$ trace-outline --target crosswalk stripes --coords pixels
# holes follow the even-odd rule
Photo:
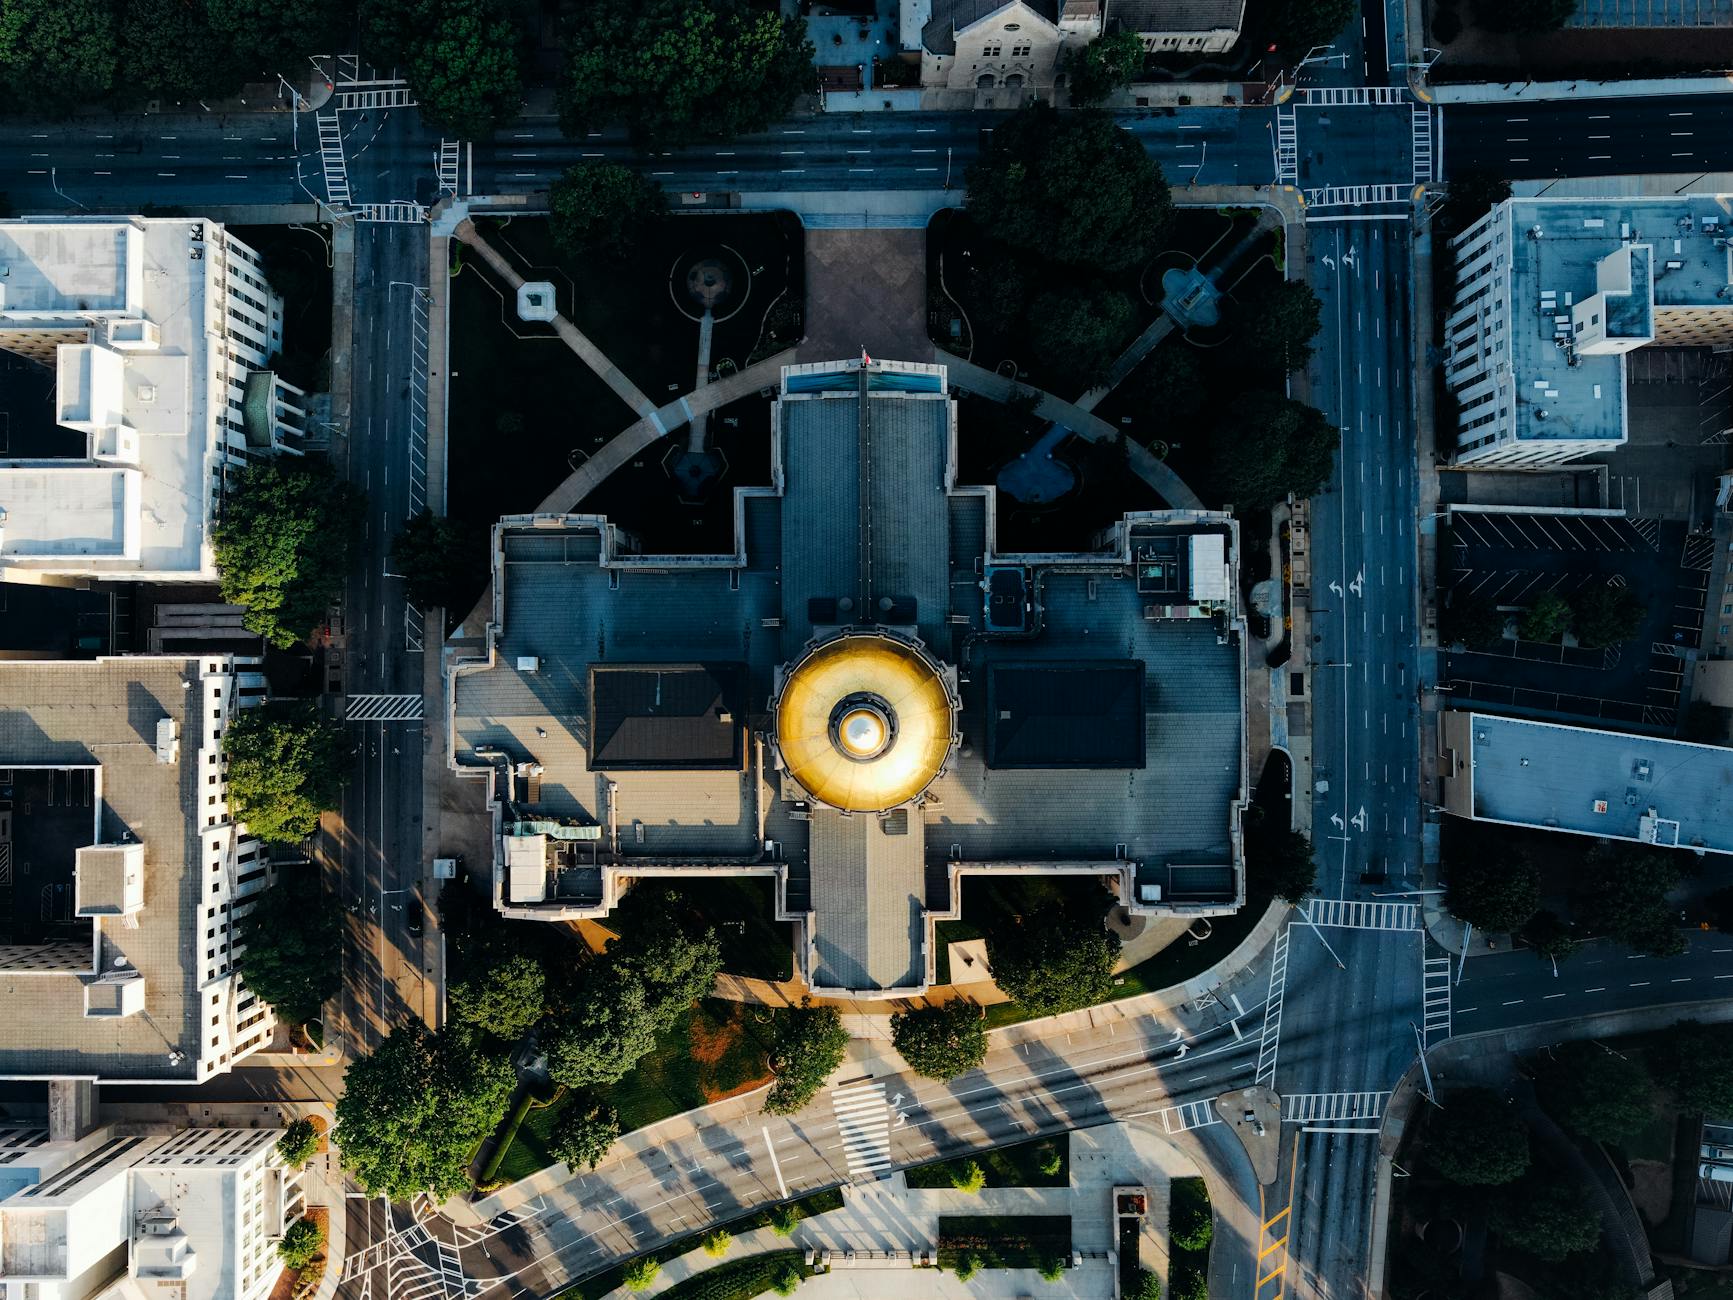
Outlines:
[[[1434,166],[1433,145],[1433,121],[1431,105],[1414,105],[1411,110],[1412,166],[1413,181],[1417,184],[1430,183],[1433,179]]]
[[[885,1097],[886,1087],[881,1082],[832,1088],[830,1096],[842,1140],[847,1164],[852,1179],[881,1179],[889,1176],[892,1164],[890,1152],[890,1110]]]
[[[1165,1131],[1170,1134],[1194,1130],[1222,1122],[1214,1107],[1212,1099],[1166,1108],[1157,1112]]]
[[[1311,87],[1298,89],[1295,96],[1299,103],[1308,106],[1332,106],[1337,107],[1394,105],[1404,101],[1405,92],[1399,87]]]
[[[335,96],[337,110],[367,110],[417,106],[412,93],[406,86],[396,85],[357,90],[339,90]]]
[[[327,190],[327,202],[334,207],[349,207],[351,200],[341,130],[336,111],[320,112],[316,115],[322,164]]]
[[[378,722],[417,721],[423,718],[423,697],[419,695],[395,695],[359,694],[348,697],[344,721],[352,722]]]
[[[1295,184],[1298,178],[1297,171],[1298,154],[1297,145],[1297,117],[1294,109],[1287,105],[1278,105],[1275,111],[1276,130],[1273,142],[1277,184]]]
[[[1420,910],[1417,904],[1372,902],[1355,900],[1313,898],[1307,902],[1304,909],[1312,924],[1323,927],[1410,931],[1420,927]]]
[[[1290,927],[1284,925],[1277,938],[1271,970],[1264,1025],[1260,1039],[1255,1085],[1265,1087],[1273,1087],[1278,1050],[1289,941]]]
[[[455,195],[458,188],[461,141],[441,139],[437,169],[439,189]]]
[[[1356,208],[1380,204],[1408,203],[1410,189],[1396,184],[1371,184],[1365,185],[1333,186],[1307,189],[1302,192],[1308,208],[1352,207]]]
[[[1304,1123],[1322,1121],[1372,1120],[1380,1119],[1390,1094],[1386,1092],[1337,1092],[1313,1094],[1295,1094],[1283,1097],[1283,1122]]]
[[[1428,1047],[1436,1038],[1440,1040],[1449,1038],[1452,1031],[1452,990],[1451,975],[1452,963],[1449,956],[1427,958],[1423,959],[1423,1036]]]
[[[427,207],[413,202],[399,201],[397,202],[369,203],[360,205],[356,210],[358,219],[364,221],[394,224],[420,224],[429,220]]]

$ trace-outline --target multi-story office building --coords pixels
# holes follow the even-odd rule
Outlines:
[[[237,976],[234,923],[271,879],[272,866],[260,845],[229,813],[222,734],[235,711],[263,700],[266,687],[255,660],[215,657],[132,657],[73,662],[0,661],[0,824],[0,1076],[144,1083],[205,1081],[268,1042],[275,1020]]]
[[[1465,466],[1538,467],[1609,452],[1626,441],[1625,356],[1640,347],[1733,343],[1733,255],[1724,200],[1707,196],[1656,198],[1529,198],[1505,200],[1452,241],[1458,281],[1454,307],[1446,327],[1446,378],[1458,405],[1456,463]]]
[[[46,1129],[0,1128],[0,1300],[131,1300],[160,1296],[183,1300],[261,1300],[270,1294],[283,1268],[274,1245],[304,1208],[299,1174],[283,1166],[275,1150],[280,1128],[194,1129],[171,1133],[134,1132],[110,1125],[76,1139],[53,1139]]]
[[[304,436],[303,392],[271,373],[272,358],[282,350],[282,302],[267,283],[257,254],[215,222],[194,218],[138,217],[0,221],[0,348],[50,367],[55,371],[54,421],[86,437],[82,456],[24,456],[0,447],[0,579],[17,582],[99,578],[154,581],[207,581],[215,578],[211,539],[228,469],[276,453],[300,454]]]

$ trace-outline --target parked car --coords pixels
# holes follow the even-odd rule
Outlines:
[[[1733,1148],[1726,1147],[1711,1143],[1703,1143],[1700,1150],[1700,1158],[1705,1161],[1722,1161],[1733,1160]]]
[[[1718,1164],[1702,1163],[1699,1167],[1699,1177],[1706,1180],[1718,1182],[1733,1183],[1733,1166]]]
[[[421,903],[417,900],[411,900],[406,907],[407,926],[408,932],[411,936],[421,936],[423,932],[423,909]]]

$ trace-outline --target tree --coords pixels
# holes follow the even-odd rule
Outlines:
[[[1043,1280],[1050,1282],[1057,1282],[1063,1277],[1066,1266],[1064,1261],[1060,1256],[1049,1255],[1042,1257],[1038,1265],[1038,1271]]]
[[[1273,893],[1288,902],[1297,905],[1310,895],[1316,883],[1316,866],[1312,841],[1302,832],[1295,829],[1273,834],[1261,833],[1248,837],[1247,847],[1253,870],[1268,883]]]
[[[1576,1041],[1561,1045],[1539,1063],[1538,1082],[1542,1101],[1564,1126],[1596,1142],[1619,1142],[1643,1128],[1650,1120],[1653,1083],[1643,1064],[1591,1041]]]
[[[1064,1162],[1057,1148],[1048,1142],[1042,1145],[1038,1167],[1041,1173],[1048,1177],[1054,1177],[1058,1175],[1063,1167]]]
[[[432,1033],[417,1019],[399,1025],[373,1053],[355,1059],[346,1070],[343,1095],[336,1104],[337,1123],[334,1138],[343,1162],[366,1192],[404,1202],[423,1189],[440,1201],[470,1188],[468,1168],[473,1150],[502,1120],[515,1087],[515,1074],[507,1059],[468,1050],[460,1040]]]
[[[302,1169],[317,1151],[319,1140],[319,1132],[312,1120],[304,1117],[295,1120],[288,1125],[276,1145],[276,1152],[286,1167],[295,1170]]]
[[[955,1275],[960,1282],[968,1282],[979,1272],[982,1266],[981,1256],[974,1250],[965,1249],[956,1256],[954,1267]]]
[[[1648,1064],[1658,1082],[1670,1090],[1681,1110],[1721,1116],[1733,1112],[1733,1026],[1684,1020],[1657,1037],[1647,1052]]]
[[[976,1195],[986,1186],[985,1172],[977,1161],[970,1159],[952,1169],[951,1174],[952,1187],[956,1190],[965,1194]]]
[[[325,1245],[326,1235],[323,1229],[311,1219],[304,1217],[299,1219],[285,1231],[277,1246],[278,1254],[288,1268],[296,1270],[304,1269]]]
[[[1584,1188],[1555,1176],[1527,1178],[1501,1200],[1501,1212],[1489,1218],[1492,1231],[1512,1245],[1548,1262],[1559,1263],[1572,1253],[1594,1251],[1602,1236],[1602,1221],[1594,1202]]]
[[[1528,1136],[1519,1113],[1494,1091],[1480,1088],[1459,1088],[1445,1095],[1442,1108],[1432,1113],[1427,1132],[1426,1151],[1435,1170],[1449,1181],[1466,1185],[1494,1185],[1512,1182],[1523,1175],[1530,1163]]]
[[[1291,494],[1301,498],[1313,496],[1328,481],[1340,436],[1321,411],[1263,388],[1245,389],[1228,404],[1223,420],[1210,436],[1207,473],[1217,494],[1243,511],[1267,510]]]
[[[1170,1274],[1170,1300],[1209,1300],[1207,1279],[1202,1271],[1194,1265],[1187,1264],[1173,1269]]]
[[[116,82],[118,44],[115,6],[107,0],[6,0],[0,7],[0,80],[6,84],[10,98],[38,113],[63,113],[106,94]]]
[[[1679,869],[1669,851],[1635,846],[1603,846],[1591,852],[1585,865],[1588,889],[1581,911],[1584,922],[1594,931],[1609,936],[1651,956],[1670,956],[1685,950],[1676,907],[1667,901],[1667,895],[1679,882]]]
[[[1306,56],[1313,47],[1330,44],[1339,37],[1360,10],[1355,0],[1277,0],[1271,19],[1271,31],[1283,60],[1291,65]]]
[[[1474,8],[1476,23],[1487,31],[1516,34],[1536,34],[1561,29],[1575,11],[1578,0],[1475,0]]]
[[[914,1071],[929,1078],[948,1080],[981,1066],[987,1049],[985,1025],[979,1006],[960,999],[938,1005],[930,1005],[894,1014],[891,1019],[892,1043]]]
[[[576,1173],[580,1165],[593,1170],[621,1134],[617,1112],[611,1107],[596,1101],[579,1098],[568,1103],[557,1118],[548,1148],[555,1159],[566,1164],[570,1172]]]
[[[1104,381],[1116,357],[1136,332],[1137,311],[1130,297],[1117,289],[1083,286],[1071,289],[1045,292],[1035,297],[1024,324],[1030,344],[1063,383],[1081,392]]]
[[[636,1292],[645,1291],[652,1285],[660,1270],[659,1262],[654,1257],[644,1256],[627,1263],[622,1274],[622,1280],[627,1289]]]
[[[234,49],[237,59],[253,70],[261,70],[289,62],[296,62],[338,42],[347,42],[353,19],[353,8],[340,0],[298,0],[293,4],[284,4],[279,0],[204,0],[211,24],[221,40]]]
[[[338,808],[348,761],[347,743],[339,726],[321,717],[312,704],[284,701],[236,710],[222,738],[222,752],[227,764],[229,804],[235,821],[244,822],[255,837],[271,843],[297,843],[317,831],[320,813]]]
[[[517,7],[506,0],[362,0],[360,15],[366,53],[375,63],[402,65],[415,92],[421,116],[431,126],[462,138],[479,138],[517,115],[522,101],[522,72],[519,48],[525,42],[513,15]]]
[[[406,521],[390,546],[391,569],[404,577],[406,599],[417,608],[443,607],[460,615],[477,599],[487,581],[489,569],[488,541],[485,533],[449,516],[441,517],[426,510]]]
[[[546,981],[542,965],[530,957],[515,953],[484,970],[470,975],[448,986],[448,1009],[451,1022],[473,1031],[489,1033],[508,1043],[514,1043],[541,1018],[545,1011]]]
[[[187,103],[205,97],[226,97],[241,90],[249,69],[238,59],[232,42],[215,28],[206,3],[183,0],[126,0],[116,85],[137,96]]]
[[[1647,613],[1645,606],[1626,585],[1603,585],[1588,586],[1570,599],[1571,623],[1578,641],[1582,646],[1592,649],[1617,645],[1633,639],[1641,632]]]
[[[1567,602],[1555,592],[1548,591],[1541,594],[1522,616],[1518,626],[1520,639],[1546,643],[1560,640],[1571,624],[1571,610]]]
[[[1113,94],[1129,85],[1142,67],[1145,53],[1141,38],[1133,31],[1119,31],[1101,37],[1067,56],[1065,66],[1070,88],[1070,104],[1080,108],[1099,104]]]
[[[1170,1218],[1171,1243],[1180,1251],[1201,1252],[1208,1249],[1213,1238],[1213,1219],[1209,1197],[1201,1179],[1189,1178],[1174,1181],[1171,1185]]]
[[[998,987],[1033,1016],[1053,1015],[1105,1001],[1112,988],[1112,969],[1119,952],[1119,937],[1105,930],[1099,918],[1077,917],[1061,913],[998,927],[987,935],[989,964]]]
[[[1133,1277],[1123,1292],[1125,1300],[1161,1300],[1161,1287],[1159,1279],[1155,1273],[1146,1268],[1138,1267],[1135,1271]]]
[[[293,463],[277,460],[250,464],[231,481],[213,538],[223,600],[245,607],[244,625],[281,649],[313,634],[341,590],[347,571],[348,552],[356,531],[363,499],[351,486],[336,479],[322,462]]]
[[[324,1002],[340,990],[343,928],[340,907],[321,892],[316,868],[286,868],[276,883],[252,899],[250,910],[240,919],[239,938],[243,947],[234,961],[244,985],[271,1007],[280,1020],[297,1025],[317,1017]]]
[[[1188,420],[1202,410],[1206,394],[1202,375],[1190,348],[1182,340],[1163,346],[1159,346],[1128,376],[1121,389],[1130,399],[1148,412],[1170,423]]]
[[[769,1225],[773,1233],[780,1237],[790,1237],[799,1225],[801,1216],[791,1205],[784,1203],[776,1206],[769,1213]]]
[[[1169,227],[1173,206],[1166,179],[1140,142],[1098,111],[1060,114],[1044,104],[1025,108],[994,130],[992,146],[967,172],[967,211],[972,219],[1006,245],[1067,268],[1124,272],[1148,259]]]
[[[1462,645],[1471,650],[1484,650],[1494,648],[1504,641],[1509,618],[1491,599],[1458,587],[1450,593],[1443,620],[1445,637],[1449,643]]]
[[[569,168],[550,187],[549,230],[556,244],[569,253],[598,253],[617,260],[633,249],[650,226],[667,212],[665,194],[652,180],[619,163],[583,163]]]
[[[771,1288],[777,1295],[786,1297],[795,1293],[804,1278],[801,1268],[791,1261],[785,1261],[778,1266],[771,1283]]]
[[[835,1008],[811,1006],[809,999],[799,1007],[779,1011],[770,1062],[776,1080],[765,1100],[764,1111],[773,1114],[792,1114],[803,1108],[823,1085],[826,1079],[843,1061],[850,1038]]]
[[[703,1235],[701,1244],[706,1254],[714,1258],[720,1258],[726,1255],[733,1242],[733,1237],[726,1229],[714,1228]]]
[[[1538,954],[1555,962],[1565,960],[1576,952],[1580,944],[1574,933],[1574,927],[1553,910],[1543,908],[1535,912],[1520,930],[1519,938]]]
[[[1466,854],[1449,865],[1447,906],[1455,917],[1484,931],[1507,933],[1520,929],[1540,908],[1540,874],[1531,860],[1519,850],[1511,850],[1501,855],[1492,855],[1480,850]]]
[[[1239,354],[1250,366],[1276,373],[1284,374],[1304,369],[1314,352],[1311,342],[1321,329],[1321,303],[1305,280],[1281,280],[1252,293],[1237,311]]]
[[[570,8],[562,42],[569,58],[558,94],[562,130],[571,135],[612,123],[626,123],[637,141],[668,147],[704,138],[723,139],[764,128],[787,115],[797,96],[817,89],[812,47],[803,20],[742,0],[593,0]]]

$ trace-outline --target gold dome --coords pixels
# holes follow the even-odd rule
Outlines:
[[[814,648],[788,672],[775,706],[778,749],[788,773],[817,802],[848,811],[877,811],[895,807],[920,795],[944,767],[953,741],[956,702],[940,670],[915,646],[878,634],[845,634]]]

